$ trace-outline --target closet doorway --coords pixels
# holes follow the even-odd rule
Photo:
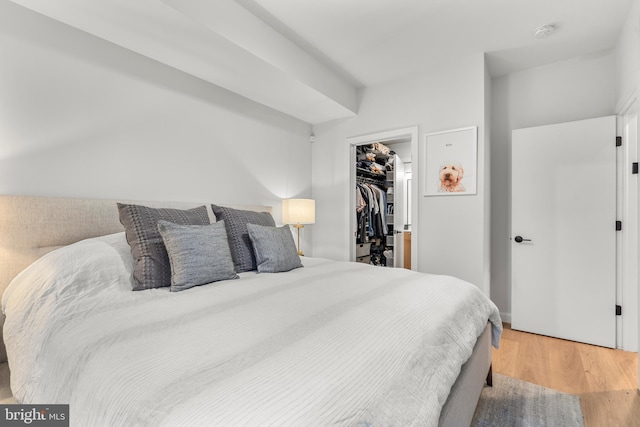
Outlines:
[[[411,127],[346,138],[350,148],[350,183],[349,187],[350,201],[350,234],[349,238],[350,260],[389,267],[417,269],[417,239],[410,236],[417,236],[418,224],[417,204],[412,201],[417,200],[418,190],[417,185],[413,185],[413,175],[418,176],[417,165],[412,160],[418,158],[418,127]],[[385,215],[384,219],[363,215],[363,195],[378,197],[371,201],[379,211],[381,215]],[[370,187],[371,191],[364,186]]]

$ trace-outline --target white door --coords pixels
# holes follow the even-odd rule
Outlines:
[[[396,155],[394,161],[394,212],[393,216],[394,220],[394,235],[393,239],[394,243],[394,267],[399,268],[404,268],[404,220],[405,216],[404,212],[405,206],[405,187],[404,183],[405,171],[404,164],[399,156]]]
[[[512,202],[511,206],[512,236],[512,325],[514,329],[615,348],[616,254],[616,158],[615,138],[616,119],[612,116],[600,118],[532,128],[514,130],[512,141]]]

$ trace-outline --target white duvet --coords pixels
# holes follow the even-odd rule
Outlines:
[[[14,396],[19,403],[69,403],[72,426],[258,426],[352,426],[435,426],[450,389],[488,319],[493,323],[493,341],[496,346],[501,330],[499,315],[495,305],[474,286],[456,278],[304,257],[304,268],[277,274],[242,273],[240,278],[171,293],[166,289],[131,292],[131,256],[123,233],[84,241],[50,253],[21,273],[5,292],[1,303],[6,316],[4,331]]]

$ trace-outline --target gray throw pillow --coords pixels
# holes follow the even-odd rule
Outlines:
[[[296,268],[303,267],[298,254],[296,248],[289,226],[276,227],[264,226],[249,223],[247,224],[248,232],[254,248],[257,264],[257,269],[259,273],[273,273],[289,271]]]
[[[157,227],[157,221],[162,220],[185,225],[203,225],[210,224],[206,206],[203,206],[188,210],[153,208],[138,205],[118,203],[119,218],[125,229],[126,238],[131,248],[131,252],[134,260],[134,269],[133,273],[134,283],[133,290],[142,290],[163,287],[171,286],[171,267],[164,243]]]
[[[211,205],[217,221],[224,221],[226,227],[231,253],[235,268],[236,273],[248,271],[256,270],[257,266],[252,244],[248,234],[247,223],[269,226],[275,226],[275,222],[270,213],[249,211]]]
[[[171,291],[180,291],[196,286],[223,280],[235,279],[240,278],[235,272],[228,243],[224,222],[207,225],[180,225],[161,220],[159,220],[157,226],[165,245],[171,265]]]

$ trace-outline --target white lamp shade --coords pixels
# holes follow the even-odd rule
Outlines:
[[[282,202],[282,220],[284,224],[315,224],[315,200],[311,199],[284,199]]]

